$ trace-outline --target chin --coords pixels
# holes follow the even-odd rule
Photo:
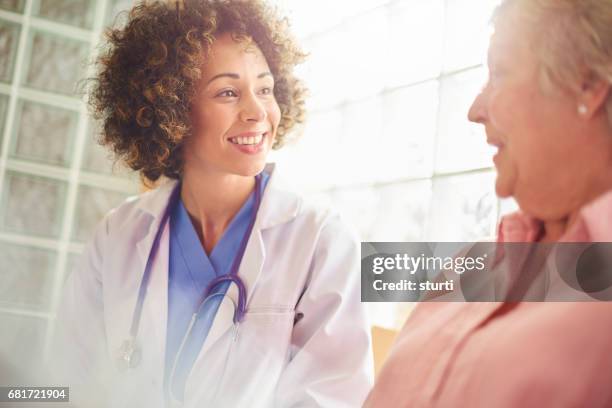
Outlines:
[[[265,160],[260,163],[253,164],[246,166],[241,166],[240,168],[236,169],[235,174],[238,175],[246,177],[253,177],[262,172],[265,167],[266,163],[266,161]]]
[[[500,198],[508,198],[513,196],[513,194],[512,189],[500,180],[499,175],[496,181],[495,188],[496,195]]]

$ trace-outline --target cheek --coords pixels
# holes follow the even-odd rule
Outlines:
[[[194,133],[201,136],[205,136],[222,135],[233,124],[233,117],[227,109],[220,109],[215,106],[210,106],[205,108],[200,109],[198,113],[194,128]]]
[[[281,116],[281,111],[279,105],[274,100],[266,108],[268,120],[272,129],[273,136],[270,140],[270,145],[277,139],[278,135],[278,127],[280,122]]]
[[[514,131],[520,131],[527,127],[531,126],[532,118],[535,113],[533,108],[537,109],[533,102],[536,96],[528,86],[517,86],[507,85],[491,92],[489,103],[489,110],[491,122],[496,129],[499,129],[502,137],[512,137]]]
[[[276,101],[274,101],[270,106],[268,110],[268,114],[270,118],[270,120],[274,128],[277,128],[280,122],[281,116],[281,112],[280,107]]]
[[[529,87],[524,86],[511,89],[506,89],[506,93],[501,91],[493,95],[490,102],[490,116],[493,127],[498,131],[508,153],[518,162],[532,160],[528,157],[535,155],[540,155],[546,144],[546,129],[543,129],[546,125],[545,113],[540,110],[544,104],[539,94]]]

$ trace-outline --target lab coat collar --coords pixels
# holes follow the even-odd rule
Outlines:
[[[271,175],[268,184],[263,196],[254,228],[261,230],[267,229],[288,222],[293,219],[298,215],[302,204],[302,200],[299,195],[291,191],[289,184],[278,175],[275,170],[276,166],[273,162],[266,165],[265,171]]]
[[[288,183],[278,176],[275,170],[276,166],[273,162],[266,165],[265,170],[270,176],[269,182],[262,198],[254,229],[263,230],[288,222],[297,216],[301,207],[301,198],[295,193],[290,191]],[[148,192],[143,194],[140,199],[137,208],[157,219],[161,219],[168,206],[168,201],[173,191],[177,186],[178,180],[168,180],[154,190]],[[154,228],[148,232],[153,234],[158,230]],[[151,224],[159,226],[159,222]]]
[[[169,203],[168,202],[173,191],[177,186],[179,180],[168,179],[158,187],[143,194],[141,196],[137,205],[138,209],[154,217],[155,218],[162,217]]]

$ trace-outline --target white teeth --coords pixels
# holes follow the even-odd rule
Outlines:
[[[263,134],[259,134],[261,135],[246,137],[236,137],[228,139],[232,142],[232,143],[242,145],[256,145],[260,143],[263,137]]]

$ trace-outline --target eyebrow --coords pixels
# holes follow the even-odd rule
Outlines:
[[[221,73],[212,77],[206,84],[207,85],[208,85],[215,80],[224,77],[228,77],[234,79],[240,79],[240,75],[236,73]],[[256,77],[259,79],[268,76],[273,77],[272,73],[268,71],[266,72],[261,73]]]

